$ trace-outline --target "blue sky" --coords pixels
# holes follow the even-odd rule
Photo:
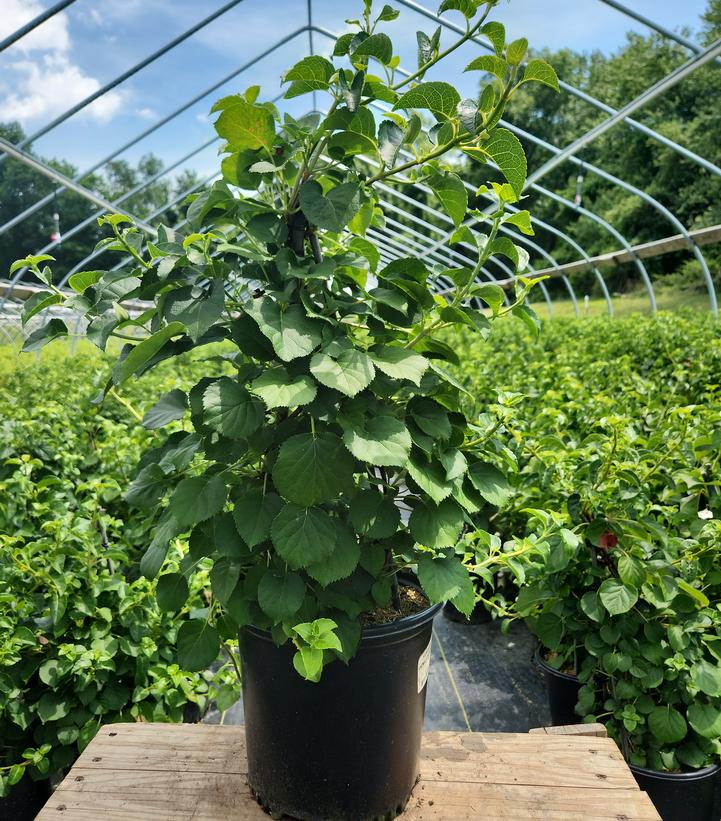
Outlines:
[[[29,134],[225,4],[222,0],[123,0],[119,3],[79,0],[0,55],[0,119],[18,119]],[[244,0],[227,13],[36,143],[36,149],[41,155],[63,157],[84,170],[145,129],[306,22],[306,0]],[[506,24],[510,37],[527,36],[532,46],[613,52],[623,43],[626,31],[646,29],[598,0],[503,0],[492,15]],[[214,136],[207,113],[214,98],[260,83],[264,99],[274,98],[280,91],[279,79],[282,71],[308,52],[308,35],[304,32],[258,63],[255,67],[196,104],[123,155],[132,160],[151,150],[170,164]],[[625,0],[628,6],[669,28],[697,31],[706,0]],[[400,7],[402,17],[388,28],[403,64],[413,66],[415,58],[415,31],[431,31],[432,23],[414,11]],[[314,23],[337,33],[346,29],[344,18],[356,15],[361,0],[313,0]],[[0,0],[0,39],[50,5],[52,0]],[[461,71],[479,47],[467,44],[446,67],[463,92],[473,94],[473,79]],[[186,165],[210,174],[217,164],[214,146],[193,157]],[[304,113],[307,97],[286,104],[291,113]],[[330,41],[315,34],[316,51],[327,52]],[[438,5],[431,0],[417,0],[430,9]],[[442,42],[451,42],[451,33],[446,33]],[[453,12],[448,19],[461,19]]]

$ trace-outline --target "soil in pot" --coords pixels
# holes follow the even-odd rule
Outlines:
[[[549,707],[553,726],[563,726],[581,723],[581,718],[575,713],[575,707],[578,700],[581,683],[576,675],[558,670],[547,663],[544,659],[541,652],[537,651],[534,657],[534,663],[543,671],[546,683]]]
[[[268,632],[247,626],[240,633],[249,785],[263,807],[271,813],[309,821],[364,821],[379,818],[391,818],[402,811],[419,776],[418,764],[428,676],[432,621],[442,605],[436,605],[385,623],[366,623],[358,652],[347,666],[338,660],[326,666],[318,684],[305,681],[293,670],[293,646],[275,647]]]
[[[10,821],[33,821],[51,795],[50,783],[48,779],[34,781],[26,775],[12,788],[7,796],[0,799],[0,819],[6,819]]]
[[[664,821],[718,821],[719,815],[715,807],[715,796],[717,791],[721,790],[721,768],[717,765],[694,771],[682,773],[661,772],[630,765],[631,770],[640,788],[647,793]]]

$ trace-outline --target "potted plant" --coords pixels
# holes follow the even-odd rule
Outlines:
[[[182,666],[202,670],[216,659],[222,639],[240,634],[250,787],[268,810],[310,820],[385,816],[402,809],[417,778],[432,618],[445,600],[469,614],[476,602],[464,532],[477,530],[476,515],[485,503],[501,504],[509,492],[502,444],[484,435],[462,412],[463,390],[445,368],[456,355],[437,335],[452,325],[486,337],[495,318],[512,312],[535,328],[535,316],[523,303],[531,283],[521,280],[508,308],[499,287],[476,282],[482,267],[493,254],[505,254],[520,274],[527,264],[527,254],[498,232],[502,223],[531,233],[529,212],[507,213],[505,204],[519,200],[526,176],[522,145],[497,123],[517,86],[534,80],[558,88],[554,71],[539,59],[521,66],[527,47],[525,39],[506,44],[503,26],[486,20],[495,2],[444,0],[439,11],[454,11],[466,18],[466,33],[441,51],[440,34],[418,34],[419,66],[409,75],[401,75],[390,38],[379,29],[399,13],[386,5],[376,15],[367,0],[358,21],[334,44],[333,61],[317,55],[304,58],[286,73],[287,99],[319,91],[328,110],[296,119],[261,101],[257,86],[217,101],[215,129],[224,141],[223,180],[192,200],[183,231],[162,227],[150,242],[121,214],[101,219],[113,234],[100,244],[124,255],[116,269],[75,273],[70,300],[55,289],[42,257],[24,260],[49,289],[29,306],[25,316],[55,303],[80,310],[89,319],[88,334],[102,345],[115,337],[125,342],[107,387],[114,390],[163,361],[206,344],[219,343],[234,372],[227,376],[213,357],[206,374],[188,393],[176,388],[160,398],[145,418],[155,426],[182,419],[186,427],[145,458],[126,495],[131,503],[159,510],[155,533],[140,565],[145,576],[156,577],[169,601],[182,605],[195,567],[210,559],[213,596],[207,613],[182,625],[177,636]],[[467,266],[449,270],[412,256],[383,265],[370,228],[383,220],[377,184],[410,181],[426,184],[458,227],[451,241],[469,241],[478,250]],[[463,101],[452,84],[423,76],[472,36],[486,38],[494,51],[468,65],[486,77],[479,98]],[[487,214],[469,208],[467,190],[448,155],[455,149],[498,167],[505,180],[489,184],[495,204]],[[471,570],[504,566],[506,551],[481,538],[471,543]],[[176,572],[164,565],[169,541],[190,530],[190,548]],[[55,318],[29,337],[30,348],[67,332],[63,320]],[[451,277],[456,290],[442,297],[432,287],[439,276]],[[474,233],[463,223],[467,216],[486,222],[486,234]]]

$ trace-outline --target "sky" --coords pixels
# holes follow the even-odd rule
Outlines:
[[[288,41],[120,155],[134,162],[145,153],[154,152],[170,166],[215,136],[208,112],[215,99],[260,83],[264,99],[274,99],[281,91],[280,78],[283,71],[309,52],[308,32],[291,36],[307,22],[306,0],[242,0],[199,31],[35,142],[34,149],[41,156],[66,159],[84,171],[253,59],[285,37]],[[126,0],[99,4],[94,0],[79,0],[0,54],[0,121],[18,120],[28,134],[33,134],[68,109],[226,5],[230,0]],[[502,20],[511,38],[526,36],[534,48],[571,47],[576,50],[613,52],[622,45],[627,31],[649,33],[647,29],[599,0],[502,0],[490,19]],[[668,28],[696,33],[706,0],[624,0],[629,7]],[[388,0],[402,11],[400,18],[385,29],[392,38],[403,65],[415,68],[415,31],[432,32],[433,23],[415,11]],[[344,19],[357,15],[361,0],[313,0],[313,24],[337,34],[347,29]],[[0,0],[0,40],[48,7],[53,0]],[[463,75],[463,68],[478,52],[478,47],[468,43],[449,60],[444,70],[465,96],[474,94],[473,75]],[[212,145],[176,167],[194,167],[205,175],[217,168],[217,145]],[[294,115],[307,111],[309,96],[282,104]],[[332,41],[316,32],[313,45],[317,53],[329,53]],[[416,0],[428,8],[435,8],[439,0]],[[447,13],[448,20],[462,22],[459,13]],[[453,41],[449,31],[443,35],[442,46]]]

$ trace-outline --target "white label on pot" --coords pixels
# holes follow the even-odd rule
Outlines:
[[[418,662],[418,692],[420,693],[426,685],[428,679],[429,673],[431,653],[431,640],[428,644],[420,656]]]

